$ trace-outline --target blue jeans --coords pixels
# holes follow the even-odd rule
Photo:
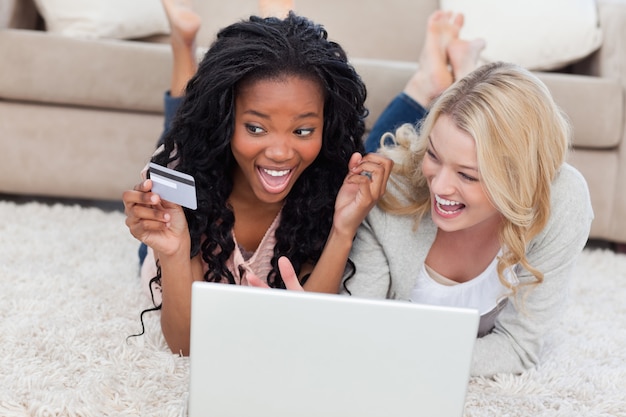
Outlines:
[[[141,242],[139,247],[138,250],[139,263],[140,267],[142,266],[147,255],[147,246],[145,243]]]
[[[387,132],[394,132],[401,125],[407,123],[415,124],[424,118],[428,111],[405,93],[399,93],[388,105],[376,121],[365,141],[365,149],[367,153],[374,152],[379,148],[382,135]],[[391,140],[386,138],[385,145],[391,144]]]
[[[169,90],[164,95],[164,129],[158,141],[157,147],[163,144],[164,137],[170,129],[173,120],[175,115],[183,100],[183,97],[172,97]]]

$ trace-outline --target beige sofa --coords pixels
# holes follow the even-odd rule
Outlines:
[[[162,94],[169,84],[171,61],[169,46],[160,38],[137,40],[88,40],[65,37],[47,32],[32,0],[0,0],[0,137],[4,159],[0,167],[0,193],[119,200],[123,190],[137,182],[139,171],[146,162],[162,129]],[[626,86],[626,2],[622,0],[598,0],[599,13],[604,39],[599,51],[561,71],[539,74],[571,119],[574,127],[573,150],[569,159],[585,176],[589,184],[596,217],[592,225],[591,238],[626,243],[626,146],[624,93]],[[391,0],[364,4],[360,1],[296,0],[297,11],[325,25],[331,37],[342,44],[368,87],[369,126],[390,99],[399,92],[414,69],[427,16],[440,5],[437,0]],[[219,27],[257,12],[257,1],[215,2],[202,0],[194,2],[204,21],[198,44],[207,46]],[[358,5],[359,14],[351,13]]]

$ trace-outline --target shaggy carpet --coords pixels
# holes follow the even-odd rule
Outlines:
[[[127,340],[127,336],[140,331],[139,312],[150,304],[138,285],[137,242],[129,235],[121,212],[57,204],[0,202],[0,416],[186,416],[188,373],[188,360],[169,353],[160,331],[157,314],[146,315],[146,335]],[[521,375],[500,375],[492,379],[471,378],[464,416],[626,416],[626,256],[603,250],[585,249],[572,278],[571,300],[564,316],[547,340],[540,366]]]

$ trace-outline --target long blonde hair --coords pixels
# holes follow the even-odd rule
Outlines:
[[[555,103],[548,89],[535,75],[516,65],[500,62],[482,66],[454,84],[437,99],[419,128],[409,124],[400,127],[393,136],[396,146],[385,147],[380,151],[395,160],[393,181],[401,184],[402,200],[387,194],[380,203],[383,209],[397,214],[416,215],[417,221],[431,209],[430,194],[427,182],[421,171],[421,164],[426,152],[428,138],[435,123],[442,114],[448,116],[458,128],[475,138],[478,165],[484,188],[492,203],[503,216],[499,237],[504,251],[498,262],[498,272],[501,282],[515,292],[517,288],[508,283],[504,276],[504,270],[518,263],[534,275],[536,281],[522,284],[540,284],[543,280],[543,273],[529,264],[526,255],[527,245],[545,226],[550,216],[551,183],[565,160],[570,138],[570,126],[564,114]]]

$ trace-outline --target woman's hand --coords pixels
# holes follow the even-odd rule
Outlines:
[[[151,192],[152,181],[148,179],[137,185],[131,190],[125,191],[122,197],[125,209],[126,219],[126,224],[134,237],[149,246],[158,253],[165,255],[172,255],[176,253],[184,246],[183,241],[188,246],[189,235],[187,222],[181,206],[162,200],[159,195]]]
[[[286,289],[294,291],[304,291],[304,290],[300,283],[293,267],[291,263],[287,257],[283,256],[278,259],[278,266],[282,277],[286,287]],[[267,284],[255,275],[247,273],[246,278],[250,286],[265,288],[270,288]]]
[[[363,157],[358,153],[354,153],[349,162],[349,172],[345,179],[336,199],[333,225],[321,257],[313,269],[306,283],[306,291],[330,293],[337,293],[339,288],[353,240],[359,226],[371,209],[385,192],[387,183],[393,164],[390,159],[376,154],[369,154]],[[287,289],[298,291],[304,291],[289,260],[285,256],[278,259],[279,268]],[[247,279],[250,286],[269,288],[267,284],[252,274],[248,274]]]
[[[333,228],[338,232],[347,236],[354,237],[359,226],[371,209],[383,195],[393,166],[393,161],[383,156],[373,153],[362,156],[358,153],[354,153],[349,162],[349,171],[337,196],[333,221]]]

